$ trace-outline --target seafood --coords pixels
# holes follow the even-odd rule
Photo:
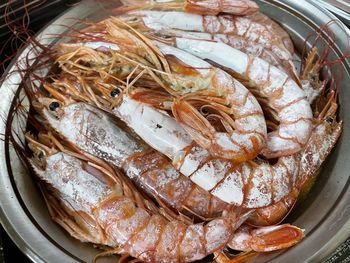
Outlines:
[[[39,104],[42,106],[38,110],[44,117],[52,128],[71,146],[90,155],[101,159],[123,170],[127,176],[133,180],[136,184],[147,192],[157,197],[171,207],[183,213],[190,213],[206,219],[212,218],[221,214],[229,206],[195,185],[189,180],[178,172],[165,157],[158,153],[153,151],[139,139],[136,138],[116,125],[115,121],[110,118],[104,113],[84,103],[78,103],[71,101],[59,101],[54,99],[41,97],[34,104]]]
[[[260,105],[254,97],[244,86],[222,70],[216,68],[204,61],[173,47],[154,41],[154,47],[166,58],[172,71],[171,77],[161,76],[170,87],[171,91],[183,96],[186,99],[172,99],[172,111],[177,120],[198,144],[209,151],[211,155],[229,159],[235,162],[243,162],[255,158],[264,146],[266,134],[266,126]],[[122,51],[126,45],[125,51],[146,56],[147,49],[142,49],[141,40],[114,25],[113,20],[105,20],[105,26],[110,35],[106,37],[119,46]],[[213,126],[200,113],[197,109],[191,106],[188,100],[195,101],[203,101],[212,107],[218,107],[219,114],[224,114],[224,118],[228,119],[227,124],[232,127],[229,132],[217,132]],[[61,56],[57,59],[64,67],[68,60],[74,59],[78,53],[79,47],[69,45],[61,45]],[[114,113],[123,119],[123,111],[129,111],[128,107],[133,107],[129,100],[125,99],[118,105],[114,105]],[[63,53],[69,47],[72,53]]]
[[[241,251],[246,251],[267,252],[285,248],[292,246],[301,240],[304,236],[303,230],[294,226],[287,224],[283,224],[285,225],[280,225],[267,227],[255,228],[245,225],[242,226],[236,231],[228,245],[230,248]],[[290,238],[294,235],[294,239]]]
[[[311,133],[312,127],[312,113],[311,108],[302,89],[286,74],[277,68],[258,58],[249,56],[223,43],[200,40],[179,38],[175,37],[173,42],[177,47],[204,59],[208,59],[221,66],[244,81],[250,87],[253,92],[266,101],[267,107],[273,111],[274,116],[279,122],[277,129],[268,134],[267,145],[263,151],[263,155],[268,158],[291,155],[301,150],[305,145]],[[121,30],[114,24],[119,22],[112,19],[112,21],[105,21],[107,24],[107,35],[102,37],[105,41],[124,45],[123,43],[128,42],[127,50],[134,48],[134,52],[145,53],[148,51],[141,48],[142,52],[139,50],[143,41],[151,45],[153,49],[161,49],[159,42],[150,43],[143,35],[141,40],[133,40],[141,33],[128,34]],[[178,120],[190,134],[199,122],[193,124],[184,122],[188,120],[178,118]],[[187,112],[192,112],[191,120],[200,117],[189,105],[182,103],[180,105],[187,107]],[[177,54],[166,45],[166,50],[161,52],[167,52],[173,54]],[[180,112],[173,109],[173,115],[180,117]],[[180,58],[187,63],[191,63],[190,59],[185,59],[189,56]],[[199,134],[203,134],[203,126],[199,129],[195,129]],[[205,146],[196,140],[202,147]],[[210,101],[207,96],[205,101]],[[224,144],[228,143],[226,139]],[[211,104],[215,106],[219,104]]]
[[[114,111],[124,112],[124,114],[116,114],[121,118],[142,137],[156,149],[162,152],[175,161],[176,154],[185,144],[182,139],[186,137],[184,133],[170,116],[151,108],[146,105],[138,103],[129,98],[125,97],[119,109]],[[192,146],[185,151],[182,162],[177,161],[177,166],[184,175],[191,177],[191,179],[206,190],[211,190],[214,195],[223,198],[223,196],[215,192],[215,183],[223,179],[223,174],[228,172],[231,166],[229,164],[227,169],[222,168],[218,173],[215,169],[215,162],[212,160],[208,162],[209,157],[207,152],[204,151],[197,147]],[[279,204],[284,204],[285,201],[288,205],[295,203],[287,200],[293,197],[288,195],[283,197],[278,198],[283,200]],[[208,174],[211,169],[213,175],[206,175],[212,177],[211,181],[203,181],[201,174]],[[296,159],[290,158],[289,160],[294,163],[292,173],[294,176],[297,171]],[[130,92],[128,96],[137,97],[137,93]],[[281,163],[271,170],[273,171],[280,169]],[[195,171],[206,162],[209,166],[202,166],[201,170]],[[105,93],[109,94],[113,91],[113,87]],[[235,201],[233,204],[240,205],[241,201]],[[224,201],[232,203],[226,196]],[[259,168],[257,174],[259,174],[263,168]],[[219,162],[224,168],[224,162]],[[145,116],[152,116],[151,120]],[[289,184],[292,186],[288,189],[293,189],[293,184]],[[62,81],[67,84],[70,81]],[[169,141],[164,138],[171,138]],[[285,168],[282,174],[286,173]],[[289,182],[295,182],[293,179]],[[126,104],[125,100],[128,100]]]
[[[292,54],[294,53],[294,45],[288,33],[276,22],[267,16],[260,12],[257,12],[250,17],[252,17],[252,21],[261,24],[265,25],[270,31],[272,31],[275,36],[279,36],[287,50]]]
[[[247,0],[196,1],[165,0],[145,1],[123,0],[129,6],[116,10],[124,13],[121,18],[109,18],[74,33],[70,42],[56,45],[54,66],[46,78],[38,78],[43,86],[27,87],[28,96],[35,111],[29,112],[38,124],[28,127],[39,131],[38,140],[27,134],[26,139],[34,157],[28,162],[41,180],[43,194],[53,219],[74,237],[82,241],[110,247],[103,255],[122,254],[122,261],[130,255],[145,262],[192,262],[213,253],[217,262],[239,262],[257,253],[292,247],[304,237],[304,230],[288,224],[277,226],[291,210],[299,196],[309,188],[317,170],[330,152],[342,132],[342,122],[336,120],[336,93],[320,81],[318,74],[321,65],[312,58],[307,60],[300,81],[292,62],[293,44],[281,27],[264,15],[257,13],[257,6]],[[227,247],[248,252],[231,260],[223,249]],[[313,104],[316,108],[314,117],[309,104],[322,92],[327,95],[327,102],[320,98],[321,106]],[[221,11],[249,16],[216,15]],[[240,52],[224,43],[238,47],[247,54]],[[301,79],[305,92],[298,86]]]
[[[268,133],[267,147],[263,151],[263,155],[268,158],[272,158],[289,155],[299,152],[306,144],[310,136],[312,128],[312,113],[311,108],[302,89],[282,71],[257,57],[251,57],[223,43],[176,38],[176,46],[204,59],[208,59],[232,71],[243,79],[245,79],[250,87],[254,87],[254,91],[264,98],[268,101],[268,106],[277,112],[279,123],[277,130]]]
[[[254,42],[252,42],[241,36],[225,34],[214,34],[198,32],[183,31],[174,29],[166,29],[153,32],[147,33],[154,38],[159,35],[163,40],[168,40],[167,37],[177,37],[193,39],[200,39],[210,41],[222,42],[249,55],[256,56],[261,58],[273,65],[288,73],[291,77],[295,78],[296,74],[293,64],[289,63],[285,66],[281,60],[274,53],[268,49],[264,45]]]
[[[190,147],[184,150],[183,154],[177,157],[175,153],[179,152],[179,149],[184,149],[184,132],[182,132],[175,120],[165,114],[143,104],[128,99],[127,103],[122,102],[117,110],[120,111],[119,116],[123,120],[148,143],[157,150],[165,154],[171,158],[182,174],[191,178],[192,181],[219,198],[226,202],[240,206],[242,205],[249,208],[255,208],[269,205],[280,200],[289,193],[293,186],[298,172],[297,158],[292,156],[282,158],[273,166],[266,163],[259,165],[247,163],[237,166],[233,166],[230,162],[218,159],[212,159],[207,151],[187,143]],[[246,185],[249,185],[249,191],[245,193]],[[112,88],[106,93],[111,95]],[[124,96],[124,101],[129,97]],[[129,92],[132,97],[133,92]],[[150,119],[146,116],[152,116]],[[166,138],[172,138],[168,141]]]
[[[308,191],[317,174],[317,170],[319,170],[322,164],[330,153],[341,134],[343,126],[343,121],[336,122],[337,103],[335,90],[331,90],[326,97],[327,101],[319,114],[314,120],[315,124],[310,138],[304,149],[298,154],[299,158],[299,163],[300,169],[297,181],[289,195],[283,198],[278,202],[268,207],[256,209],[253,214],[249,217],[248,222],[249,224],[257,226],[266,226],[280,223],[292,209],[300,194],[302,192]],[[319,98],[320,102],[323,98]]]
[[[50,185],[51,193],[57,200],[56,204],[49,201],[50,209],[58,214],[53,218],[75,237],[85,242],[107,245],[114,248],[112,252],[120,254],[127,254],[147,262],[189,262],[198,260],[222,248],[228,242],[232,232],[235,219],[229,216],[215,219],[205,224],[194,224],[188,225],[181,221],[167,219],[161,215],[139,206],[138,202],[127,196],[120,178],[115,174],[116,180],[112,181],[110,175],[107,175],[105,169],[92,162],[50,148],[48,152],[44,150],[48,148],[30,139],[29,145],[35,152],[36,159],[31,161],[34,170],[39,178]],[[38,163],[45,164],[41,167]]]
[[[133,6],[133,8],[140,6],[143,8],[161,9],[170,10],[179,10],[191,13],[203,14],[208,15],[216,15],[223,12],[238,15],[247,15],[252,14],[258,11],[259,9],[258,5],[254,2],[249,0],[188,0],[168,0],[164,1],[160,0],[122,0],[122,3],[127,6]]]
[[[157,154],[158,153],[153,153],[153,155],[145,154],[147,155],[140,155],[134,159],[130,165],[129,166],[129,173],[130,171],[134,174],[138,173],[139,174],[144,174],[145,171],[149,168],[153,170],[159,169],[158,173],[166,174],[166,168],[163,172],[164,163],[162,166],[159,166],[159,162],[157,163],[154,158]],[[59,158],[55,158],[53,159],[57,161],[61,161],[64,160],[66,164],[69,164],[69,169],[66,173],[66,169],[62,168],[59,164],[55,163],[55,164],[51,166],[53,167],[60,170],[66,177],[62,179],[63,182],[67,184],[68,183],[66,182],[71,180],[73,184],[75,184],[80,185],[80,184],[79,180],[83,180],[81,179],[76,180],[74,179],[72,180],[72,176],[67,172],[70,171],[72,172],[72,168],[71,166],[75,163],[73,159],[71,158],[72,156],[70,158],[62,157],[62,155],[68,155],[64,152],[61,152]],[[92,239],[89,237],[83,236],[79,236],[79,234],[83,231],[79,230],[79,226],[75,226],[75,227],[72,232],[72,225],[74,225],[74,222],[70,222],[69,220],[67,224],[67,219],[61,221],[60,218],[56,218],[56,221],[63,225],[64,228],[70,231],[71,235],[84,241],[92,242],[97,243],[101,243],[101,240],[97,239]],[[56,122],[62,122],[62,126],[71,127],[72,127],[71,123],[70,122],[69,126],[67,122],[63,120],[62,116],[67,115],[61,110],[63,109],[57,109],[56,107],[55,112],[56,112],[55,116],[61,116],[59,117],[60,119]],[[245,219],[251,213],[248,213],[244,218],[243,214],[238,220],[237,215],[238,214],[233,214],[235,219],[233,220],[232,227],[234,229],[238,227]],[[52,148],[49,152],[46,147],[40,145],[40,150],[46,150],[47,153],[43,154],[38,153],[38,154],[34,155],[42,158],[55,153],[57,152],[52,150]],[[98,169],[97,167],[89,163],[87,163],[83,165],[83,169],[88,172],[92,171],[96,173],[96,169]],[[96,186],[96,183],[91,183],[89,179],[84,171],[82,175],[81,173],[81,177],[84,178],[84,185],[90,186],[91,184],[97,187],[97,189],[99,185]],[[82,189],[78,187],[78,190],[85,191],[83,192],[88,192],[93,195],[97,195],[98,197],[97,191],[100,195],[101,192],[100,189],[95,191],[93,191],[84,188]],[[92,118],[85,118],[78,115],[76,111],[73,114],[74,119],[81,120],[85,120],[89,119],[90,121],[94,121],[90,119]],[[28,141],[30,141],[29,146],[33,149],[35,146],[38,150],[38,148],[37,144],[33,143],[33,140],[27,138]],[[68,208],[73,206],[76,210],[77,207],[71,203],[71,199],[68,198],[68,201],[66,198],[65,200],[67,203]],[[70,195],[73,195],[76,199],[81,201],[81,199],[79,195],[75,192]],[[47,100],[49,99],[42,98],[38,100],[45,103],[46,104],[50,102]],[[39,160],[37,163],[48,165],[48,161]],[[126,253],[124,249],[118,249],[117,252],[120,253]],[[103,199],[111,200],[110,199],[112,198],[107,197],[105,198],[98,198],[99,202]],[[111,244],[106,241],[103,242],[106,242],[102,244],[106,244],[110,246],[115,246],[115,244]],[[69,189],[67,190],[71,191],[72,186],[74,190],[74,186],[70,185],[66,187]],[[50,107],[52,111],[53,106],[53,102],[52,101],[49,105],[49,109]],[[101,225],[102,229],[109,228],[108,226],[104,226],[102,222]],[[114,233],[113,232],[111,233],[106,230],[107,232],[107,237],[109,233],[111,235],[114,237]],[[117,192],[120,193],[120,189],[116,187],[110,187],[113,189],[119,189]],[[85,161],[86,156],[90,156],[89,155],[83,154],[83,158]],[[100,181],[101,179],[101,170],[98,174]],[[290,237],[291,239],[295,239],[295,235],[291,235]],[[105,119],[97,115],[98,119],[102,120]],[[62,182],[59,182],[60,189],[62,189]],[[134,254],[127,251],[129,253],[133,256],[137,257],[139,257]],[[64,190],[60,190],[63,191],[63,196],[67,197],[65,196],[66,192]],[[115,157],[111,156],[112,160],[116,160],[119,158],[113,158]],[[82,212],[79,212],[77,216],[77,217],[81,216]],[[93,229],[95,232],[98,227],[94,227],[93,227]],[[151,163],[151,167],[149,167],[148,167],[147,163]],[[267,238],[266,242],[269,240],[270,236],[265,237]],[[147,158],[148,158],[153,161],[149,162],[148,162]],[[94,129],[92,129],[91,133],[95,133]],[[65,179],[67,176],[71,179],[69,180]],[[87,205],[91,205],[91,204],[87,202],[83,202],[83,203],[87,203]],[[119,229],[115,229],[116,232],[118,230],[119,235],[120,233]],[[275,248],[275,249],[279,249],[279,248],[278,244]],[[78,166],[73,165],[77,170]],[[87,212],[89,216],[88,211],[84,210],[83,211],[83,212]],[[127,235],[123,231],[121,234]],[[147,253],[146,257],[148,258],[150,257]],[[163,176],[162,181],[166,180]],[[131,246],[128,242],[127,247]],[[160,258],[155,260],[156,261],[160,260],[161,262]],[[73,104],[75,108],[78,106]],[[106,123],[102,123],[104,127]],[[139,163],[139,165],[135,165],[135,163]],[[107,140],[107,145],[109,142],[109,140]],[[94,231],[93,234],[97,235]],[[76,217],[75,220],[79,220]],[[75,231],[79,231],[76,234]],[[288,236],[284,238],[288,239]],[[292,245],[292,243],[294,241],[290,241]],[[199,259],[197,257],[197,255],[195,259]],[[79,123],[80,125],[79,126],[81,127],[81,123]],[[102,132],[101,128],[99,131]],[[104,138],[108,137],[109,136],[105,136]],[[178,188],[174,190],[179,190]],[[90,196],[89,198],[94,198]],[[94,208],[94,212],[95,210],[97,208]],[[85,138],[88,136],[84,136]],[[91,226],[90,224],[90,228],[92,228]],[[49,121],[51,124],[52,122]],[[90,145],[89,143],[86,144]],[[193,198],[192,200],[189,201],[193,201]],[[86,216],[85,214],[82,215]],[[92,108],[89,109],[92,110]],[[121,156],[120,153],[119,156]],[[48,181],[47,178],[46,181]],[[64,186],[63,189],[65,189]],[[119,202],[118,205],[120,205]],[[107,208],[110,209],[110,207]],[[114,213],[111,214],[114,215]],[[130,223],[129,220],[128,223]],[[145,260],[144,257],[143,260]],[[189,260],[192,261],[192,259]],[[96,110],[95,113],[96,115]],[[60,148],[62,147],[61,145]],[[103,169],[102,172],[104,171]],[[142,170],[144,171],[139,171]]]
[[[180,157],[184,159],[175,160],[179,171],[184,175],[189,177],[195,183],[215,196],[228,203],[249,208],[254,208],[266,206],[278,201],[286,195],[294,184],[298,174],[298,169],[297,160],[294,156],[283,157],[279,159],[278,163],[272,166],[267,163],[259,165],[252,163],[244,163],[240,165],[233,165],[233,163],[227,160],[214,158],[204,149],[198,146],[190,145]],[[181,143],[184,137],[178,131],[182,129],[177,122],[167,114],[145,104],[133,101],[134,108],[131,108],[129,103],[123,119],[129,127],[133,129],[151,144],[152,140],[155,142],[152,146],[158,146],[157,150],[170,156],[175,151],[177,146],[176,142]],[[50,115],[49,110],[45,110],[45,117],[49,122],[58,132],[64,136],[70,136],[70,134],[59,126],[71,127],[76,126],[77,131],[82,124],[74,123],[71,116],[64,115],[58,120]],[[88,126],[99,126],[100,133],[105,134],[109,124],[104,122],[102,117],[98,118]],[[92,137],[81,133],[79,137],[84,138]],[[96,143],[100,138],[96,137],[92,140]],[[164,143],[167,138],[171,138],[171,141]],[[105,158],[104,153],[101,153],[101,158]],[[71,137],[70,141],[78,141]],[[82,143],[81,147],[85,147],[86,143]],[[104,140],[98,143],[105,144]],[[93,152],[93,149],[89,149],[88,152]],[[60,110],[64,110],[63,106]]]
[[[275,30],[271,30],[272,26],[264,23],[260,23],[258,19],[253,16],[247,16],[243,17],[226,15],[212,16],[204,16],[179,12],[154,11],[150,10],[140,10],[128,12],[120,18],[126,21],[134,27],[138,28],[142,31],[150,31],[148,30],[160,31],[160,35],[170,29],[177,29],[187,31],[192,31],[208,33],[204,38],[211,38],[217,41],[235,45],[235,37],[241,37],[252,46],[262,46],[262,50],[273,55],[280,65],[297,81],[299,81],[298,74],[292,61],[292,54],[285,46],[282,38],[280,38],[280,34],[275,34]],[[201,34],[201,39],[205,36]]]

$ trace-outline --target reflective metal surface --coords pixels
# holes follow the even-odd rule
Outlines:
[[[308,198],[288,217],[287,221],[305,229],[306,237],[300,244],[286,251],[262,255],[256,258],[253,262],[319,262],[325,257],[350,235],[350,192],[349,188],[350,158],[348,151],[350,147],[349,131],[350,113],[350,66],[348,60],[331,67],[331,71],[340,88],[341,118],[345,120],[345,128],[342,137],[334,151],[325,163],[317,181]],[[23,168],[10,145],[0,140],[0,193],[1,207],[0,211],[1,221],[9,234],[20,248],[35,262],[90,262],[99,251],[88,244],[84,244],[72,238],[51,220],[35,182]],[[302,50],[305,39],[320,27],[327,23],[335,17],[327,12],[306,1],[284,0],[258,0],[261,10],[272,18],[280,22],[290,33],[299,52]],[[71,18],[93,18],[98,19],[108,15],[108,9],[102,8],[100,4],[91,0],[71,9],[51,25],[43,30],[38,38],[47,44],[60,40],[46,37],[45,35],[65,33],[66,28],[59,25],[71,26],[74,22]],[[18,90],[21,79],[19,74],[11,73],[0,86],[0,116],[6,116],[12,106],[14,95]],[[335,36],[335,45],[331,50],[330,59],[334,60],[342,56],[344,52],[348,51],[348,36],[345,27],[338,23],[333,23],[329,25]],[[16,60],[20,61],[31,50],[28,46]],[[0,121],[0,134],[6,134],[4,123]],[[324,43],[319,43],[320,51],[325,47]],[[14,70],[14,63],[9,70]],[[326,34],[322,40],[327,41]]]
[[[317,3],[318,3],[322,6],[330,11],[343,21],[343,22],[349,26],[350,26],[350,2],[345,0],[310,0]]]

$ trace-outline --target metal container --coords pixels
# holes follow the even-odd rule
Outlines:
[[[342,136],[331,156],[327,159],[316,183],[308,197],[287,219],[287,221],[305,229],[306,233],[305,239],[293,248],[275,253],[264,254],[256,258],[253,262],[319,262],[325,257],[350,235],[350,191],[349,187],[350,159],[348,152],[350,148],[349,132],[350,112],[350,62],[346,60],[332,67],[331,71],[340,88],[340,116],[345,122],[345,128]],[[35,183],[27,172],[22,166],[9,144],[0,140],[0,193],[1,207],[0,211],[1,221],[6,230],[22,251],[35,262],[90,262],[99,251],[88,244],[84,244],[71,237],[52,221]],[[331,48],[330,59],[334,60],[343,56],[344,52],[349,52],[348,40],[349,36],[346,28],[329,12],[315,5],[303,0],[257,0],[263,12],[283,25],[290,32],[299,53],[302,49],[305,39],[331,20],[337,21],[328,26],[334,34],[335,43]],[[91,19],[99,19],[108,15],[110,8],[103,8],[98,2],[88,1],[74,7],[41,32],[37,37],[41,41],[47,44],[60,41],[46,35],[63,33],[68,29],[62,25],[70,26],[75,22],[70,18]],[[6,117],[13,104],[14,93],[20,92],[21,75],[12,72],[3,82],[0,89],[0,115]],[[27,46],[16,59],[17,63],[32,50]],[[321,52],[328,40],[328,36],[324,34],[319,44]],[[6,134],[5,124],[0,121],[0,134]],[[8,73],[15,69],[15,63],[8,69]]]

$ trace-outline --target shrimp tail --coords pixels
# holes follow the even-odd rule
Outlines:
[[[231,241],[228,245],[230,248],[243,251],[268,252],[287,248],[292,246],[299,242],[304,236],[304,230],[292,225],[288,224],[275,226],[267,227],[263,227],[255,229],[249,226],[243,226],[239,229],[235,233]]]

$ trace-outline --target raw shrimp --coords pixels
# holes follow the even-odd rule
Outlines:
[[[104,168],[89,160],[81,159],[63,152],[53,150],[45,151],[46,147],[30,139],[30,146],[35,152],[36,159],[30,161],[38,177],[52,188],[51,194],[58,202],[50,202],[52,198],[47,198],[50,210],[56,222],[60,223],[71,235],[85,242],[107,245],[113,248],[112,252],[120,254],[128,254],[146,262],[189,262],[201,259],[214,252],[221,250],[230,239],[234,224],[236,219],[229,216],[215,219],[205,224],[192,224],[188,225],[181,221],[170,220],[141,206],[133,199],[126,195],[125,188],[117,174],[108,174]],[[116,177],[115,181],[110,179]]]
[[[173,114],[179,122],[198,144],[209,151],[211,155],[218,157],[229,159],[235,162],[243,162],[255,158],[265,145],[266,131],[266,126],[262,110],[259,104],[252,94],[240,83],[225,72],[212,66],[208,63],[176,48],[154,41],[153,48],[158,50],[161,56],[165,56],[172,71],[170,75],[161,74],[161,77],[170,87],[171,91],[184,97],[171,101]],[[151,56],[146,48],[139,48],[145,45],[142,40],[124,30],[117,27],[112,20],[105,20],[106,29],[109,35],[104,37],[115,44],[116,42],[122,51],[133,52],[146,58]],[[199,111],[185,100],[201,101],[213,108],[217,108],[218,115],[222,114],[231,128],[229,132],[217,132],[207,119],[201,115]],[[66,44],[61,46],[60,56],[58,60],[62,66],[66,66],[67,62],[75,59],[79,54],[79,46]],[[128,100],[123,100],[120,105],[114,105],[114,112],[119,116],[123,115],[124,107],[128,106]],[[64,53],[69,47],[72,53]],[[127,70],[131,71],[129,66]]]
[[[223,67],[246,82],[254,92],[267,101],[267,106],[275,112],[275,118],[279,121],[279,125],[276,130],[268,134],[267,148],[266,146],[262,154],[268,158],[272,158],[290,155],[299,152],[305,145],[311,133],[312,127],[312,113],[311,108],[302,89],[285,73],[260,58],[249,56],[223,43],[200,40],[178,38],[174,37],[174,43],[177,47],[204,59],[208,59]],[[172,110],[177,119],[192,136],[200,135],[202,137],[194,138],[202,147],[207,148],[210,144],[207,142],[208,138],[207,132],[214,133],[212,129],[205,128],[210,127],[200,115],[188,103],[180,101]],[[107,34],[104,38],[109,41],[121,45],[128,40],[127,48],[142,54],[142,52],[148,54],[144,49],[139,50],[142,42],[140,39],[136,40],[135,34],[139,36],[140,33],[136,32],[128,34],[117,26],[118,21],[112,20],[106,20]],[[181,54],[177,49],[173,49],[156,41],[152,43],[150,41],[144,40],[155,49],[159,49],[161,53],[176,55],[180,60],[186,64],[190,64],[197,69],[206,63],[191,57],[185,53]],[[222,141],[222,145],[232,146],[228,140]],[[217,103],[207,102],[215,107],[222,106]],[[209,101],[209,95],[204,98]],[[213,155],[213,149],[209,151]],[[192,95],[191,99],[197,98]],[[140,38],[144,39],[145,35]]]
[[[238,15],[247,15],[252,14],[258,11],[259,9],[258,5],[254,2],[249,0],[164,0],[122,0],[122,3],[127,6],[147,8],[162,10],[162,9],[169,10],[177,10],[192,13],[202,14],[207,15],[216,15],[220,13],[228,13]]]
[[[263,46],[264,50],[274,55],[278,60],[282,68],[286,68],[288,73],[298,82],[299,78],[293,62],[293,56],[285,46],[282,39],[268,26],[263,23],[259,23],[253,17],[247,16],[243,17],[226,15],[212,16],[204,16],[179,12],[153,11],[149,10],[131,11],[120,17],[122,19],[134,27],[138,28],[142,31],[152,30],[157,31],[166,32],[169,28],[190,31],[204,32],[212,35],[215,40],[224,42],[230,44],[231,35],[242,37],[253,46],[254,44]]]
[[[187,178],[176,171],[169,161],[162,155],[153,151],[139,139],[118,127],[115,122],[104,113],[86,104],[65,101],[70,104],[65,106],[63,101],[58,101],[54,99],[44,98],[39,98],[38,100],[41,107],[40,111],[53,129],[71,145],[91,155],[101,159],[123,170],[129,178],[133,180],[137,185],[167,205],[183,213],[191,215],[196,215],[203,219],[208,219],[220,215],[224,209],[229,208],[227,204],[212,196],[204,190],[195,185]]]
[[[226,34],[214,34],[198,32],[184,31],[173,29],[166,29],[148,33],[149,36],[154,38],[159,35],[163,41],[171,41],[171,39],[167,39],[167,37],[173,37],[173,36],[192,39],[201,39],[211,41],[222,42],[249,55],[259,57],[289,74],[291,77],[295,78],[295,72],[293,64],[288,63],[286,67],[281,60],[271,50],[267,49],[264,45],[254,42],[250,41],[245,38],[241,36]],[[291,65],[293,69],[291,72]]]
[[[300,169],[297,181],[289,195],[283,198],[278,202],[268,207],[256,209],[252,215],[248,218],[248,223],[257,226],[266,226],[280,223],[288,214],[290,212],[301,193],[307,192],[314,181],[318,171],[326,158],[330,153],[340,136],[342,131],[343,125],[343,121],[337,122],[336,119],[336,112],[338,107],[335,93],[332,89],[326,96],[327,102],[318,116],[314,120],[315,124],[310,138],[304,149],[300,153],[296,154],[299,156]]]
[[[195,145],[189,144],[176,159],[174,153],[181,149],[186,138],[180,125],[171,117],[167,114],[145,104],[129,99],[127,107],[124,112],[123,119],[129,127],[135,130],[142,138],[146,138],[148,142],[159,151],[173,158],[174,163],[179,171],[205,190],[210,191],[213,195],[226,202],[232,204],[246,208],[254,208],[263,207],[279,201],[282,198],[287,195],[297,179],[298,171],[297,159],[292,156],[280,158],[277,164],[272,166],[267,163],[258,165],[253,163],[244,163],[240,165],[235,165],[230,161],[223,159],[216,159],[211,156],[207,150]],[[71,129],[75,126],[78,131],[82,124],[76,123],[72,120],[73,112],[69,117],[66,113],[58,120],[51,115],[46,109],[45,117],[53,128],[59,133],[66,137],[70,134],[62,128],[62,125]],[[98,125],[101,134],[106,134],[109,123],[101,120],[105,119],[97,116],[94,124],[85,124],[93,127]],[[80,130],[80,137],[85,138],[92,137]],[[94,137],[94,143],[103,145],[104,141],[99,142],[99,137]],[[104,148],[100,156],[105,159],[106,154],[103,152],[111,152]],[[136,169],[130,168],[130,173],[142,169],[142,164]],[[84,114],[81,112],[74,115],[78,116]],[[78,141],[73,138],[69,141]],[[67,111],[69,107],[65,110],[62,106],[62,110]],[[88,151],[92,152],[92,148]],[[164,172],[164,165],[162,169]]]
[[[275,67],[257,57],[251,57],[223,43],[219,43],[199,40],[195,40],[176,38],[176,46],[204,59],[208,59],[221,66],[233,71],[233,74],[246,80],[249,86],[260,96],[265,98],[268,102],[268,106],[277,112],[279,123],[278,129],[268,134],[267,146],[263,151],[263,155],[268,158],[272,158],[289,155],[299,152],[306,144],[310,136],[312,128],[312,113],[311,108],[302,89],[286,74]]]

